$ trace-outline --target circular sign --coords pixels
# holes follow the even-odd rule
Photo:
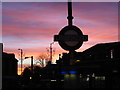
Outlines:
[[[83,40],[81,39],[80,39],[83,35],[82,31],[77,27],[75,26],[65,26],[59,33],[59,38],[60,40],[58,42],[61,47],[66,50],[72,51],[73,50],[79,49],[82,45],[83,44]]]

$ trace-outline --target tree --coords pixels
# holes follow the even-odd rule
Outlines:
[[[26,67],[23,72],[22,75],[22,84],[26,85],[29,84],[30,80],[30,78],[32,75],[31,69],[28,67]]]
[[[49,60],[49,56],[46,54],[40,54],[37,58],[36,64],[39,64],[41,67],[45,67],[47,64]]]

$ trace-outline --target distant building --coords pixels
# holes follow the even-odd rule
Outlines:
[[[16,59],[14,54],[12,54],[6,53],[2,51],[2,90],[7,90],[16,88],[18,85],[17,81],[18,82],[17,68],[17,64],[18,60]]]
[[[2,57],[2,75],[5,76],[16,76],[17,74],[17,62],[18,62],[16,58],[15,60],[15,55],[14,54],[10,54],[3,52]]]
[[[111,43],[106,43],[98,44],[84,51],[83,50],[83,54],[82,58],[84,61],[88,61],[91,60],[91,62],[101,60],[99,61],[104,60],[110,59],[108,60],[115,59],[120,59],[120,52],[119,54],[120,48],[120,42],[113,42]]]
[[[2,87],[2,53],[3,49],[2,51],[3,47],[3,45],[4,44],[0,43],[0,90]]]
[[[2,56],[0,59],[1,59],[2,67],[2,77],[11,76],[17,76],[17,64],[18,60],[16,59],[14,54],[11,54],[3,52],[3,43],[0,43],[1,56]]]

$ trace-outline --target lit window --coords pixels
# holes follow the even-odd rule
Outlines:
[[[93,72],[92,77],[95,77],[95,74]]]
[[[86,81],[89,81],[89,77],[88,78],[87,76]]]
[[[32,79],[32,77],[29,78]]]
[[[80,74],[80,78],[82,78],[82,74]]]
[[[110,50],[110,56],[112,60],[113,58],[113,50],[114,49]]]
[[[76,60],[76,62],[80,62],[80,60]]]
[[[56,82],[58,80],[51,80],[52,82]]]

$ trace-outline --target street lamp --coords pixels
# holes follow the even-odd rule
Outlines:
[[[22,65],[23,57],[22,59],[23,54],[23,50],[21,49],[17,49],[20,50],[21,54],[21,74],[22,72]]]
[[[52,51],[52,45],[55,43],[53,42],[51,43],[50,44],[50,60],[52,63],[52,53],[53,49]]]
[[[25,57],[25,59],[30,58],[31,58],[31,70],[33,74],[33,56],[30,57]]]

